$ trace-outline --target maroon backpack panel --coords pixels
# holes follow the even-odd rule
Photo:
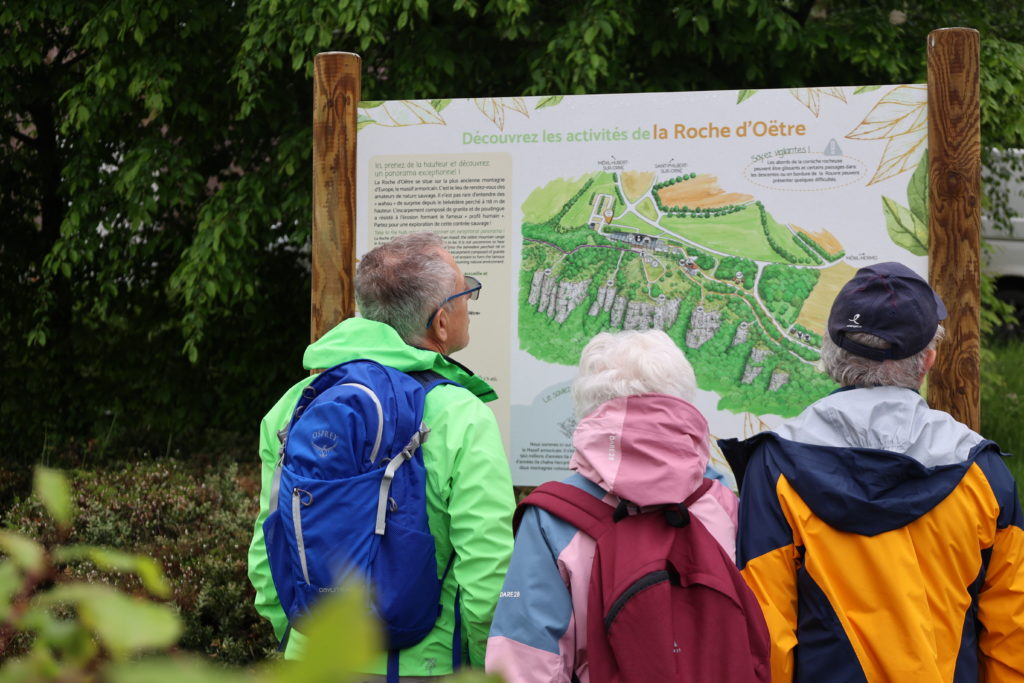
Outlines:
[[[685,507],[704,494],[711,482],[707,482],[679,506],[664,506],[621,517],[610,506],[584,491],[566,484],[546,483],[525,499],[520,506],[535,505],[579,528],[597,541],[588,599],[588,655],[591,683],[624,683],[729,681],[738,683],[770,680],[768,631],[759,606],[732,560],[699,521],[689,515]]]

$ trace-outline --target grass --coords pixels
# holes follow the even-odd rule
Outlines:
[[[546,221],[561,210],[565,203],[570,200],[579,189],[592,174],[588,174],[572,179],[559,178],[532,192],[522,206],[524,222],[540,224]]]
[[[1011,343],[988,346],[983,361],[982,385],[981,433],[998,444],[1004,452],[1015,455],[1006,461],[1018,482],[1018,490],[1024,482],[1024,340]]]
[[[751,259],[777,262],[782,260],[781,256],[772,248],[765,238],[759,223],[760,217],[756,207],[750,206],[738,212],[711,218],[678,217],[668,216],[662,219],[661,223],[665,228],[676,232],[683,237],[712,249]],[[799,248],[794,245],[794,251]]]

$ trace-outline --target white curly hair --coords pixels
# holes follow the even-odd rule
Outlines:
[[[605,402],[620,397],[646,393],[662,393],[693,402],[696,394],[696,382],[693,368],[681,350],[665,332],[658,330],[600,333],[591,339],[582,352],[579,367],[579,374],[571,386],[577,420],[589,414]]]

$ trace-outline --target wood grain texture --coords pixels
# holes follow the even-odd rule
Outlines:
[[[929,279],[947,306],[946,340],[940,345],[936,364],[929,376],[928,401],[933,408],[946,411],[976,431],[980,428],[980,124],[979,32],[966,28],[949,28],[932,31],[927,38],[928,70],[929,222]]]
[[[311,318],[311,341],[315,341],[341,321],[353,315],[355,310],[353,285],[355,256],[356,164],[357,110],[361,94],[361,58],[353,53],[331,52],[317,54],[314,59],[313,128],[313,194]]]

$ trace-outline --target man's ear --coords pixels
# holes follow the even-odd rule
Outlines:
[[[430,328],[427,329],[425,337],[425,346],[437,350],[441,349],[441,354],[447,347],[447,340],[450,335],[448,312],[446,308],[442,306],[438,310],[433,319]]]
[[[936,361],[937,355],[936,349],[927,349],[924,358],[924,366],[921,380],[930,370]]]

